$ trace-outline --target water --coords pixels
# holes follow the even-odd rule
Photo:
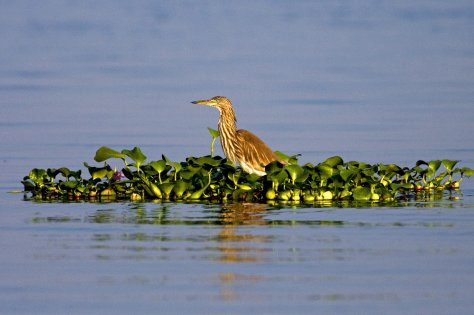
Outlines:
[[[458,158],[464,166],[474,167],[473,109],[474,5],[469,1],[392,1],[246,2],[224,3],[209,1],[194,2],[112,1],[17,1],[0,3],[0,214],[0,314],[99,314],[110,313],[277,314],[300,313],[470,314],[473,308],[474,180],[465,180],[461,200],[402,204],[398,207],[323,207],[301,208],[249,205],[159,204],[35,203],[22,201],[21,195],[6,192],[21,189],[20,180],[32,167],[60,167],[81,168],[82,162],[91,162],[96,149],[104,144],[117,149],[139,146],[151,160],[164,154],[175,160],[208,153],[210,138],[205,127],[216,127],[217,111],[189,104],[193,100],[224,94],[234,101],[240,127],[250,129],[267,141],[273,148],[291,154],[301,153],[300,162],[315,162],[337,153],[347,160],[395,163],[410,166],[418,159]]]

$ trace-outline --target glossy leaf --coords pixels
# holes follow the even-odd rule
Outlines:
[[[35,168],[30,171],[29,175],[28,175],[31,180],[36,183],[43,183],[44,181],[45,176],[47,175],[47,170]]]
[[[317,168],[320,175],[320,177],[322,180],[326,180],[330,178],[333,174],[334,172],[334,168],[327,164],[323,163],[321,164],[320,164],[315,168]]]
[[[97,150],[94,159],[97,162],[102,162],[108,159],[113,158],[119,158],[123,160],[125,160],[126,156],[122,153],[112,149],[105,146],[103,146]]]
[[[464,168],[461,168],[461,173],[465,176],[470,177],[474,175],[474,169],[466,167],[462,167]]]
[[[180,199],[181,199],[184,193],[189,185],[188,183],[182,180],[178,181],[177,181],[173,188],[174,193],[175,193],[177,198]]]
[[[197,159],[196,162],[200,165],[207,165],[215,167],[221,164],[222,160],[221,158],[217,157],[204,156]]]
[[[443,162],[442,163],[444,167],[445,167],[448,172],[451,172],[454,167],[459,161],[455,160],[449,160],[445,159],[441,161]]]
[[[354,188],[352,195],[355,201],[367,201],[371,199],[372,194],[370,189],[371,188],[358,186]]]
[[[442,162],[441,160],[432,160],[428,162],[428,167],[429,167],[431,171],[432,169],[433,174],[438,170]]]
[[[153,161],[149,163],[150,167],[151,165],[153,169],[157,171],[155,172],[162,173],[166,168],[166,161],[162,160],[157,160],[159,161]]]
[[[339,165],[342,165],[343,163],[343,159],[339,156],[332,156],[334,157],[327,158],[323,163],[328,165],[334,168]]]
[[[134,161],[136,164],[137,168],[140,168],[140,166],[146,159],[146,157],[138,147],[135,147],[131,150],[124,149],[121,153],[124,154]]]
[[[94,170],[93,170],[91,174],[93,180],[94,179],[99,179],[109,177],[109,175],[111,171],[112,173],[114,172],[106,167],[103,168],[97,168]]]
[[[300,154],[291,156],[289,156],[280,151],[275,151],[274,153],[283,161],[284,161],[290,164],[295,164],[297,163],[297,159]]]
[[[209,127],[208,126],[208,130],[212,138],[216,138],[220,136],[220,134],[218,130],[213,129]]]
[[[287,165],[286,164],[285,169],[288,173],[293,183],[294,182],[300,177],[303,176],[304,172],[304,169],[300,166],[296,164],[290,164],[292,165]]]

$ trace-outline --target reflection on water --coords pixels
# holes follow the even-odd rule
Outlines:
[[[76,290],[78,283],[90,288],[98,298],[113,290],[115,301],[127,300],[132,295],[135,300],[171,305],[187,305],[188,309],[194,309],[196,301],[204,301],[206,305],[221,305],[224,309],[210,313],[225,313],[226,307],[243,303],[273,305],[272,313],[292,313],[290,309],[283,311],[285,302],[291,301],[310,310],[331,303],[348,307],[369,303],[398,303],[408,301],[425,304],[440,301],[446,302],[464,300],[467,296],[455,288],[466,275],[472,275],[472,265],[467,263],[472,253],[472,246],[463,241],[474,228],[463,216],[469,217],[472,208],[463,208],[459,201],[444,200],[458,206],[431,205],[429,209],[415,201],[403,207],[327,207],[298,207],[243,203],[217,205],[156,203],[102,204],[76,204],[46,203],[37,205],[40,210],[30,213],[26,231],[32,231],[24,246],[29,247],[27,259],[34,265],[56,270],[51,277],[58,281],[47,281],[42,285],[50,289],[59,281],[62,290]],[[457,271],[453,273],[446,266],[456,265]],[[16,281],[7,277],[7,284]]]
[[[272,237],[253,233],[249,230],[239,228],[245,225],[264,225],[269,223],[263,218],[268,206],[264,204],[229,204],[213,207],[198,216],[188,216],[180,217],[176,215],[176,211],[169,211],[170,207],[175,209],[178,205],[164,205],[148,210],[146,204],[138,203],[132,205],[122,212],[111,209],[97,210],[94,214],[87,217],[88,223],[109,223],[158,225],[166,227],[166,232],[142,233],[138,232],[132,233],[112,234],[94,234],[93,240],[101,244],[93,247],[97,249],[114,249],[103,244],[118,242],[122,244],[121,249],[141,254],[134,256],[139,260],[147,256],[143,253],[179,250],[181,246],[174,246],[175,242],[196,242],[206,244],[200,249],[209,253],[207,259],[225,262],[255,262],[263,260],[262,252],[272,250],[258,245],[261,243],[270,242]],[[207,225],[214,226],[201,235],[178,235],[173,232],[173,226],[181,225]],[[35,222],[42,222],[40,218],[35,218]],[[58,222],[67,220],[58,218]],[[99,259],[107,259],[102,255]],[[211,235],[207,231],[212,231]]]
[[[219,261],[228,263],[237,262],[253,262],[262,261],[264,257],[261,255],[266,251],[270,251],[271,248],[260,247],[259,244],[271,241],[271,236],[257,235],[250,233],[239,232],[238,226],[243,225],[263,225],[268,223],[264,219],[264,213],[267,209],[267,205],[250,203],[244,203],[242,204],[233,204],[223,205],[219,217],[222,228],[218,236],[218,250],[221,255],[218,257]]]

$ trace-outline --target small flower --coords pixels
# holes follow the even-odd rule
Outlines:
[[[118,171],[116,169],[112,177],[113,182],[114,181],[119,181],[123,178],[125,177],[122,171]]]

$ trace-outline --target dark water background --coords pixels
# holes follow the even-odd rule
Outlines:
[[[461,200],[403,204],[399,207],[301,208],[240,205],[227,206],[194,204],[39,204],[22,201],[21,195],[6,192],[21,189],[20,179],[33,167],[81,167],[83,161],[92,162],[95,150],[103,144],[120,150],[139,146],[151,160],[165,154],[173,160],[208,154],[210,139],[206,127],[216,127],[217,111],[189,104],[193,100],[224,94],[233,100],[240,127],[254,131],[274,148],[290,154],[302,153],[300,162],[316,162],[336,154],[347,160],[394,163],[411,166],[419,159],[458,159],[463,166],[474,167],[474,4],[470,1],[159,1],[0,1],[0,297],[0,314],[128,314],[132,313],[197,314],[282,314],[301,313],[470,314],[474,308],[474,180],[465,180]]]

